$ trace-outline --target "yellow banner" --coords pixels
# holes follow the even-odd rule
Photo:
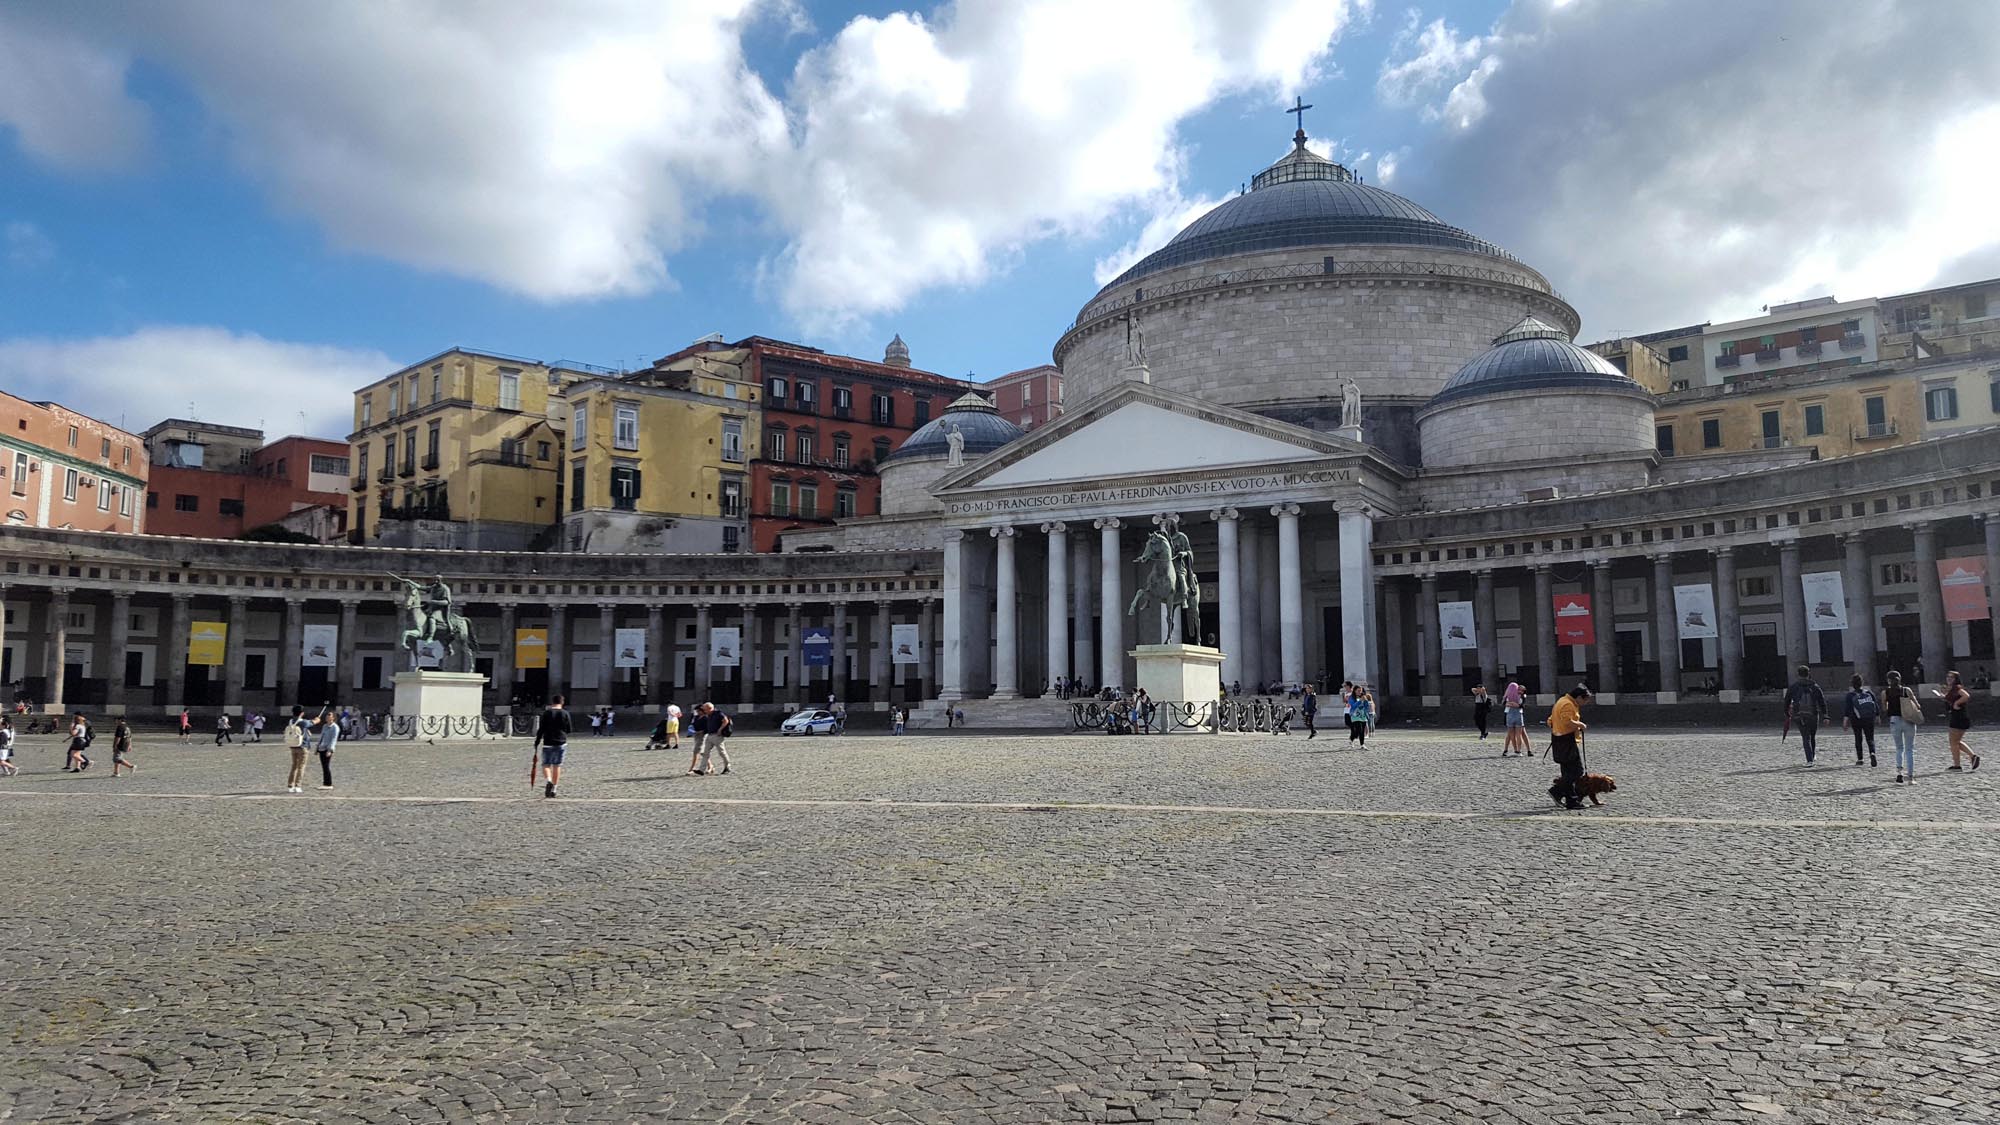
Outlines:
[[[225,664],[227,624],[222,622],[194,621],[190,624],[188,652],[188,663],[192,665],[220,666]]]
[[[546,628],[528,629],[515,630],[514,648],[515,664],[516,669],[543,669],[548,667],[548,632]]]

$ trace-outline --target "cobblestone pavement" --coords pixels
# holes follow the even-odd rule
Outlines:
[[[217,749],[146,739],[137,778],[61,774],[53,739],[22,739],[23,775],[0,781],[8,867],[0,909],[0,1119],[26,1121],[787,1121],[1840,1122],[2000,1120],[2000,887],[2000,770],[1946,774],[1942,730],[1923,733],[1919,785],[1894,787],[1889,767],[1857,768],[1839,743],[1810,771],[1778,737],[1596,730],[1590,765],[1619,779],[1605,809],[1551,811],[1547,760],[1499,760],[1497,739],[1385,730],[1364,754],[1330,739],[940,736],[734,739],[731,776],[686,778],[684,758],[622,741],[579,739],[558,801],[529,795],[524,742],[467,747],[343,744],[336,791],[280,794],[287,753],[276,741]]]

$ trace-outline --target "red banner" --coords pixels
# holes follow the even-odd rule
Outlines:
[[[1937,565],[1946,621],[1953,622],[1983,620],[1990,616],[1986,583],[1985,560],[1979,557],[1938,560]]]
[[[1573,594],[1555,594],[1553,600],[1556,641],[1560,645],[1590,645],[1595,643],[1595,630],[1591,595],[1577,593]]]

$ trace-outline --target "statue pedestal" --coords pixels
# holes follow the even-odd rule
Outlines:
[[[1176,702],[1213,705],[1220,700],[1219,667],[1224,655],[1218,648],[1181,644],[1138,645],[1129,652],[1136,664],[1136,688],[1144,690],[1157,703]],[[1182,733],[1206,733],[1205,728],[1170,726],[1169,729]]]
[[[388,733],[391,738],[417,738],[439,741],[469,740],[488,737],[483,711],[483,693],[489,678],[479,673],[444,672],[426,669],[396,673],[393,677],[394,689],[393,716]]]

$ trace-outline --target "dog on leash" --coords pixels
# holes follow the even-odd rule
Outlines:
[[[1602,806],[1601,795],[1616,792],[1617,786],[1614,779],[1608,775],[1596,773],[1585,773],[1580,780],[1579,789],[1580,795],[1588,798],[1593,806]],[[1559,775],[1554,781],[1549,791],[1552,798],[1559,806],[1564,802],[1563,782]]]

